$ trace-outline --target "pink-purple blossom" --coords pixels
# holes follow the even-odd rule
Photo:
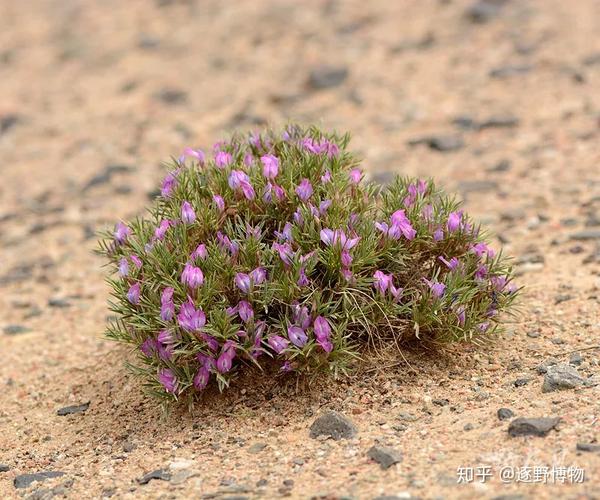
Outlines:
[[[186,331],[191,333],[200,331],[206,325],[206,317],[201,308],[196,309],[191,298],[188,298],[187,302],[183,303],[180,307],[179,313],[177,317],[178,324]]]
[[[114,236],[115,240],[118,244],[122,244],[126,242],[128,237],[131,233],[131,229],[122,222],[118,222],[115,227]]]
[[[440,298],[444,295],[446,287],[446,285],[442,283],[436,281],[432,281],[425,278],[423,278],[423,279],[428,286],[433,296],[439,299]]]
[[[225,203],[223,197],[219,195],[213,195],[213,201],[215,204],[219,212],[222,213],[225,209]]]
[[[127,258],[121,258],[118,265],[118,272],[121,277],[126,277],[129,273],[129,264]]]
[[[218,168],[222,169],[226,167],[232,163],[232,156],[230,153],[223,151],[217,151],[215,155],[215,164]]]
[[[174,290],[172,287],[166,287],[163,291],[161,295],[161,309],[160,316],[163,321],[170,321],[174,318],[175,306],[173,300],[173,296]]]
[[[188,224],[192,224],[196,219],[196,215],[194,210],[192,206],[188,201],[183,201],[181,208],[181,218],[184,223]]]
[[[140,296],[141,292],[140,285],[139,283],[134,283],[129,289],[127,293],[127,298],[130,303],[134,305],[138,304],[140,300]]]
[[[292,343],[298,347],[302,348],[308,341],[308,337],[303,329],[298,326],[293,325],[288,327],[287,334],[288,332],[288,337]]]
[[[242,293],[247,294],[249,293],[252,285],[252,281],[249,274],[243,273],[236,273],[234,280],[235,285]]]
[[[276,354],[280,354],[283,350],[287,348],[289,344],[288,340],[278,335],[273,335],[268,338],[267,342]]]
[[[308,179],[304,178],[296,188],[295,191],[299,198],[303,201],[307,201],[311,197],[313,193],[313,189],[312,185]]]
[[[178,382],[177,378],[174,372],[170,369],[166,368],[161,368],[158,373],[158,379],[164,388],[166,392],[173,393],[177,392]]]
[[[349,178],[352,184],[359,184],[362,178],[362,173],[360,169],[356,168],[353,168],[349,173]]]
[[[210,377],[210,370],[203,366],[199,368],[199,369],[193,379],[193,384],[195,389],[199,391],[203,390],[208,385]]]
[[[449,213],[447,222],[446,227],[449,232],[455,232],[460,228],[462,215],[462,211],[453,211]]]
[[[238,313],[241,319],[247,324],[254,316],[254,312],[252,306],[246,301],[240,301],[238,305]]]
[[[268,154],[261,157],[261,161],[263,165],[263,173],[264,177],[268,179],[273,180],[277,177],[279,169],[279,160],[275,155]]]
[[[181,275],[181,282],[191,288],[195,289],[203,285],[204,281],[204,274],[200,268],[189,262],[185,264],[184,269]]]

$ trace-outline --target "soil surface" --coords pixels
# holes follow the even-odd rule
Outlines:
[[[2,498],[298,498],[600,498],[600,2],[596,0],[480,0],[330,1],[105,0],[101,2],[64,0],[0,1],[0,492]],[[309,387],[296,379],[251,378],[239,381],[227,395],[210,394],[190,412],[178,407],[165,418],[123,366],[128,351],[102,338],[108,310],[101,258],[92,254],[96,231],[142,212],[164,175],[159,161],[178,155],[185,146],[208,147],[233,130],[285,124],[289,119],[349,131],[370,175],[384,183],[394,172],[432,177],[465,200],[465,207],[494,232],[496,245],[516,257],[520,284],[526,286],[520,315],[491,346],[456,345],[445,353],[408,352],[395,363],[370,365],[350,380],[322,380]],[[308,428],[326,410],[336,410],[352,420],[359,431],[351,439],[311,439]],[[553,357],[563,370],[578,370],[574,389],[542,392],[543,376],[536,367]],[[544,436],[510,436],[509,423],[517,418],[560,417],[560,422]],[[387,450],[369,451],[373,445],[391,448],[392,461],[403,459],[385,470],[373,460]],[[460,468],[474,472],[473,481],[461,482]],[[64,473],[56,477],[22,476],[50,471]],[[586,472],[582,483],[575,466]]]

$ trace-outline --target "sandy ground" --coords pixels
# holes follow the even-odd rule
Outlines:
[[[587,378],[600,374],[600,1],[523,0],[477,11],[492,14],[486,19],[468,14],[472,1],[288,1],[80,0],[1,0],[0,11],[0,465],[0,497],[139,498],[395,498],[600,498],[600,453],[576,451],[576,445],[600,440],[600,385],[543,394],[536,366],[552,356],[564,363],[581,353],[580,375]],[[211,394],[191,414],[179,408],[165,418],[122,367],[127,351],[101,338],[108,311],[101,259],[92,254],[97,229],[142,212],[162,173],[159,162],[189,146],[209,146],[232,130],[284,124],[289,119],[352,131],[354,145],[372,176],[385,180],[393,172],[433,177],[465,199],[467,209],[488,225],[518,262],[519,282],[527,287],[520,317],[497,342],[488,347],[456,346],[442,356],[426,352],[406,353],[409,365],[379,366],[353,379],[305,387],[294,380],[242,380],[226,395]],[[585,468],[584,483],[548,484],[499,479],[501,467]],[[326,409],[338,410],[353,420],[360,431],[354,440],[310,440],[308,430],[315,417]],[[559,427],[545,437],[510,437],[495,413],[504,406],[518,417],[561,416]],[[366,455],[373,444],[387,445],[402,453],[403,461],[384,471]],[[13,482],[20,474],[58,470],[65,475],[18,490]],[[490,466],[493,477],[458,485],[457,467],[480,469]],[[457,147],[447,152],[409,142],[431,136],[451,137]],[[171,473],[171,480],[138,481],[144,474],[161,468]],[[86,413],[58,416],[58,408],[90,402]]]

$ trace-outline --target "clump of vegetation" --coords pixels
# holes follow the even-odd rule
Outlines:
[[[398,178],[386,188],[365,182],[356,157],[346,149],[350,137],[324,133],[316,128],[287,127],[281,134],[270,131],[217,143],[211,155],[189,148],[173,164],[147,217],[119,224],[100,241],[100,251],[110,260],[112,297],[111,308],[119,317],[106,330],[109,338],[132,345],[139,356],[135,371],[144,376],[150,393],[169,400],[195,396],[215,381],[221,390],[228,386],[235,374],[249,365],[278,364],[282,371],[310,372],[327,371],[336,376],[346,373],[356,358],[373,346],[389,343],[400,345],[412,339],[440,342],[474,341],[495,335],[503,312],[509,312],[517,294],[507,260],[490,248],[478,226],[431,181]]]

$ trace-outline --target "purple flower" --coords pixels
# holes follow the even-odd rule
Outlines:
[[[218,168],[222,169],[229,165],[232,161],[232,156],[230,153],[223,151],[218,151],[215,156],[215,163]]]
[[[433,281],[431,281],[425,278],[422,279],[427,283],[427,284],[431,291],[433,296],[439,299],[443,296],[446,288],[445,284]]]
[[[391,226],[395,232],[399,231],[403,236],[409,240],[415,239],[416,234],[416,230],[412,226],[409,220],[406,216],[404,210],[400,209],[393,213],[391,217]]]
[[[184,223],[188,224],[192,224],[196,219],[196,215],[192,206],[188,201],[183,201],[181,208],[181,218]]]
[[[326,170],[324,174],[321,176],[321,180],[323,183],[327,183],[331,181],[331,172],[328,170]]]
[[[341,271],[341,273],[344,278],[347,282],[352,282],[354,278],[354,276],[351,270],[349,269],[343,268]]]
[[[492,258],[495,254],[494,250],[488,247],[485,243],[481,242],[471,246],[471,250],[480,258],[484,255],[487,254],[488,257]]]
[[[243,182],[249,183],[250,181],[248,175],[244,172],[240,170],[232,170],[230,174],[229,173],[228,183],[231,188],[235,190],[240,189]]]
[[[327,353],[330,353],[333,349],[333,345],[331,341],[327,339],[318,339],[317,342]]]
[[[162,183],[161,191],[161,195],[166,198],[170,197],[173,191],[177,184],[177,177],[176,179],[177,171],[171,172],[167,174]]]
[[[131,260],[138,269],[141,269],[142,265],[142,260],[136,255],[131,255],[130,258]]]
[[[238,289],[244,293],[248,294],[251,288],[251,279],[249,275],[244,273],[237,273],[234,278],[234,282]]]
[[[332,204],[332,200],[328,199],[324,200],[319,204],[319,214],[323,217],[331,205]]]
[[[131,229],[121,222],[118,222],[115,227],[114,235],[115,241],[119,244],[125,243],[128,237],[131,233]]]
[[[301,266],[299,270],[299,277],[297,283],[299,287],[304,287],[308,286],[310,282],[306,274],[305,267]]]
[[[392,276],[384,273],[378,269],[373,276],[374,281],[373,284],[374,288],[381,294],[384,295],[389,288],[392,281]]]
[[[150,357],[154,356],[156,352],[157,348],[157,344],[156,340],[150,337],[149,337],[140,345],[140,349],[145,356]]]
[[[266,279],[266,270],[262,267],[258,267],[251,271],[250,273],[250,277],[254,285],[259,285],[263,283]]]
[[[219,247],[223,250],[226,250],[230,252],[232,256],[236,256],[239,250],[239,245],[236,243],[231,241],[228,236],[224,235],[219,230],[217,233],[217,239],[219,243]]]
[[[193,289],[200,287],[204,281],[204,276],[202,271],[199,267],[195,266],[188,262],[185,266],[183,271],[181,275],[181,282],[186,285]]]
[[[246,323],[248,323],[254,316],[254,314],[252,306],[246,301],[240,301],[238,305],[238,312],[240,316],[241,319]]]
[[[287,331],[288,337],[294,345],[301,348],[307,343],[308,339],[306,334],[303,329],[297,326],[289,326]]]
[[[362,172],[357,168],[350,170],[349,177],[352,184],[359,184],[361,180],[362,176]]]
[[[269,345],[273,350],[276,354],[280,354],[284,349],[286,349],[289,344],[288,340],[282,337],[277,335],[272,335],[267,341]]]
[[[446,227],[447,227],[448,232],[453,232],[459,229],[461,221],[462,215],[462,211],[454,211],[449,214]]]
[[[454,270],[458,267],[459,263],[459,260],[455,257],[451,258],[450,261],[446,260],[443,256],[439,256],[438,259],[447,266],[450,270]]]
[[[289,222],[287,222],[284,226],[283,230],[281,232],[277,231],[274,232],[275,236],[279,239],[283,241],[287,241],[292,242],[293,240],[292,231],[293,225]]]
[[[292,305],[293,320],[295,324],[303,329],[309,328],[310,323],[310,316],[308,307],[304,306],[300,306],[299,304]]]
[[[225,209],[225,205],[223,197],[219,195],[213,195],[213,201],[217,207],[217,208],[221,214]]]
[[[486,277],[488,273],[488,269],[486,265],[481,264],[476,271],[475,275],[475,279],[482,280]]]
[[[295,191],[296,193],[302,201],[306,201],[310,198],[313,193],[313,187],[308,179],[304,178],[297,187]]]
[[[189,157],[193,158],[197,160],[199,164],[204,164],[205,159],[205,155],[203,151],[199,149],[193,149],[189,147],[186,147],[183,151],[183,157]]]
[[[278,252],[280,258],[284,264],[284,265],[289,266],[291,265],[293,257],[294,257],[294,253],[291,246],[288,242],[281,244],[274,242],[271,247]]]
[[[207,368],[203,366],[197,372],[193,379],[193,384],[195,389],[199,391],[203,390],[208,384],[210,377],[210,372]]]
[[[437,242],[438,241],[442,240],[444,236],[443,234],[443,230],[440,228],[439,228],[435,230],[433,234],[433,240]]]
[[[121,277],[126,277],[129,273],[129,266],[127,258],[121,258],[119,262],[118,268],[118,272]]]
[[[140,298],[140,283],[136,283],[130,287],[127,293],[127,298],[130,303],[134,305],[138,305]]]
[[[287,360],[283,362],[280,369],[281,372],[289,372],[293,370],[294,368],[292,364],[289,360]]]
[[[279,165],[279,159],[273,155],[268,154],[261,157],[261,161],[263,165],[263,174],[265,178],[273,180],[278,175]]]
[[[175,393],[177,389],[178,383],[175,373],[171,370],[167,368],[159,369],[158,375],[158,379],[168,393]]]
[[[191,298],[188,297],[188,301],[181,305],[177,319],[180,326],[187,332],[195,332],[200,330],[206,325],[206,317],[201,308],[196,309]]]
[[[157,337],[157,341],[161,344],[169,345],[175,343],[177,339],[175,337],[172,332],[166,329],[162,329],[159,333]]]
[[[348,251],[344,250],[341,254],[341,262],[343,266],[347,268],[351,265],[353,261],[352,257]]]
[[[329,340],[331,333],[331,327],[327,319],[322,316],[317,316],[314,321],[313,325],[315,336],[318,340]]]
[[[221,373],[225,373],[229,371],[232,367],[233,359],[229,353],[224,350],[217,359],[216,364],[216,369]]]
[[[166,234],[167,231],[172,224],[173,223],[169,220],[162,220],[159,225],[155,230],[153,239],[156,240],[162,240]]]
[[[210,370],[214,370],[216,366],[216,361],[213,357],[206,355],[202,353],[197,353],[196,358],[202,367],[203,367],[210,371]]]
[[[174,303],[172,299],[174,291],[173,287],[166,287],[163,291],[161,295],[161,309],[160,316],[163,321],[171,321],[174,315],[175,308]]]
[[[204,260],[208,257],[208,253],[205,244],[199,244],[197,248],[192,252],[191,257],[192,259],[196,259],[198,258],[202,260]]]
[[[360,239],[359,237],[351,238],[347,237],[344,231],[340,230],[332,230],[327,228],[320,231],[320,240],[328,246],[334,246],[338,244],[338,242],[341,247],[342,251],[347,251],[351,249],[358,243]]]
[[[503,291],[506,286],[508,281],[506,276],[494,276],[490,278],[490,284],[491,282],[493,288],[497,291]]]

